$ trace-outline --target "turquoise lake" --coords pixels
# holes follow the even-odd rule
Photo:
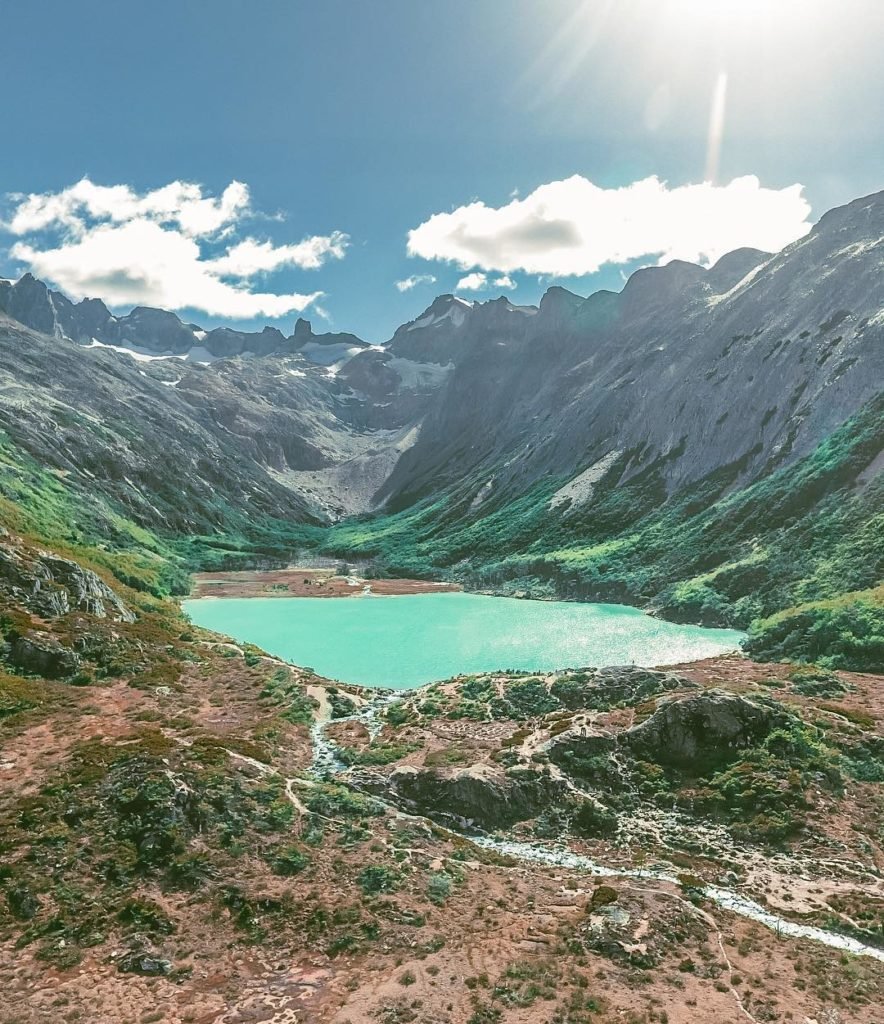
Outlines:
[[[195,624],[253,644],[291,663],[312,668],[321,675],[349,683],[405,689],[460,674],[512,668],[534,671],[634,663],[646,666],[671,664],[708,657],[737,649],[744,634],[737,631],[667,623],[633,608],[617,605],[522,600],[458,593],[399,596],[371,596],[344,598],[206,598],[182,602],[185,611]]]

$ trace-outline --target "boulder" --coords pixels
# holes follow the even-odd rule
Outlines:
[[[25,635],[15,638],[9,646],[9,659],[11,663],[24,672],[52,679],[64,678],[74,675],[80,668],[81,660],[77,653],[61,644],[58,640],[49,634],[38,631],[28,631]]]
[[[648,761],[694,773],[708,770],[735,760],[740,750],[758,743],[775,728],[786,723],[787,713],[746,697],[718,690],[709,690],[680,701],[670,701],[659,708],[645,721],[619,736],[619,744],[627,747],[632,754]]]
[[[129,948],[117,961],[117,969],[123,973],[133,973],[148,976],[163,976],[168,975],[172,972],[173,966],[169,960],[161,956],[146,936],[137,933],[129,937],[128,942]]]
[[[496,829],[535,817],[550,804],[568,796],[563,783],[533,769],[513,769],[506,771],[495,765],[478,764],[457,770],[439,770],[402,766],[394,770],[388,778],[388,785],[394,796],[424,813],[431,815],[435,812],[460,819],[485,829]]]

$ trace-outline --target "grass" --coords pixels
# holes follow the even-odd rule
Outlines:
[[[747,651],[757,657],[819,662],[830,667],[884,670],[881,621],[884,616],[884,480],[880,476],[856,487],[856,479],[884,446],[884,395],[873,401],[802,459],[747,486],[740,486],[743,463],[733,463],[671,496],[665,492],[662,463],[652,464],[625,484],[616,483],[624,465],[615,464],[597,487],[592,501],[583,508],[548,510],[549,497],[566,481],[552,477],[511,501],[489,498],[478,512],[469,509],[477,480],[391,515],[342,523],[321,534],[318,551],[335,557],[370,559],[377,575],[447,578],[505,594],[523,589],[533,596],[616,601],[651,607],[668,619],[752,629]]]

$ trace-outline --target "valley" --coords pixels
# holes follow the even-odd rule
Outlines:
[[[775,254],[739,249],[706,268],[678,261],[633,273],[622,290],[583,297],[553,286],[536,307],[442,295],[380,345],[297,321],[292,332],[208,330],[147,306],[118,316],[96,298],[74,303],[29,275],[0,285],[0,1017],[13,1024],[87,1020],[102,1024],[558,1024],[775,1021],[877,1024],[884,995],[884,710],[880,682],[884,664],[884,289],[884,192],[829,212],[809,234]]]
[[[277,331],[238,335],[235,348],[199,362],[206,342],[171,314],[141,309],[122,319],[101,312],[116,348],[91,346],[92,300],[74,304],[30,278],[0,287],[0,417],[5,497],[18,505],[29,499],[54,520],[35,524],[42,536],[154,555],[166,591],[185,592],[188,572],[278,568],[320,557],[359,564],[371,576],[439,580],[496,593],[633,604],[675,621],[753,630],[764,656],[830,657],[839,667],[865,669],[881,664],[880,649],[864,650],[864,635],[879,635],[881,563],[882,338],[880,252],[884,230],[884,199],[877,193],[826,214],[809,235],[774,255],[741,249],[708,269],[677,263],[636,272],[621,293],[600,292],[585,299],[554,286],[536,308],[442,296],[383,345],[370,345],[350,335],[316,335],[303,319],[289,338]],[[150,360],[125,355],[137,328]],[[827,635],[817,650],[809,636]]]

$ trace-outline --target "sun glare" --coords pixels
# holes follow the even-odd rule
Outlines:
[[[696,9],[698,5],[704,7],[707,11],[732,22],[774,22],[788,24],[807,12],[813,0],[690,0],[692,8]]]

